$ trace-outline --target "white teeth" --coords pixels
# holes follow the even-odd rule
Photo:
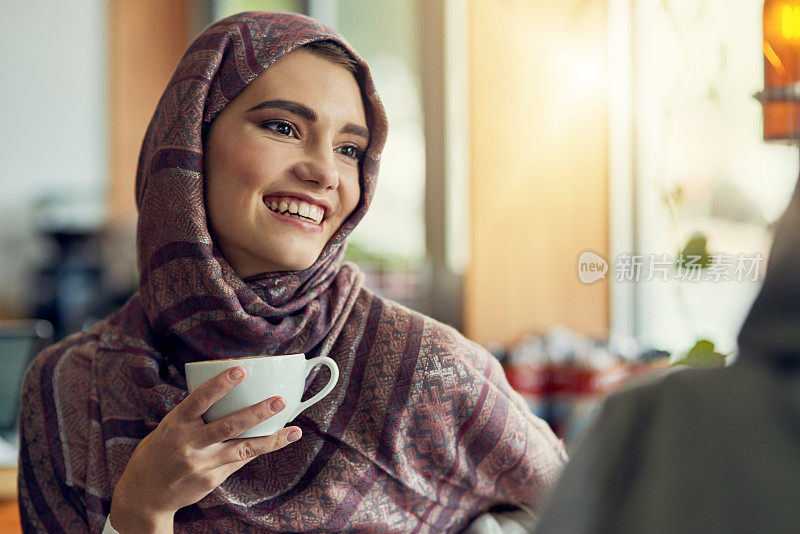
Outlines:
[[[265,205],[271,210],[285,215],[294,217],[303,220],[309,220],[319,225],[324,217],[324,209],[320,206],[308,203],[304,201],[284,200],[279,201],[275,200],[270,201],[265,199]]]
[[[317,206],[310,206],[309,214],[308,216],[315,221],[318,225],[321,220],[321,212],[322,210]]]

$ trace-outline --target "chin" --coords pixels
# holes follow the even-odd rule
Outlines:
[[[296,262],[292,264],[286,266],[284,270],[296,270],[298,271],[306,269],[312,266],[316,258],[315,259],[307,262]]]
[[[301,252],[299,251],[292,254],[285,254],[276,261],[273,258],[273,263],[281,268],[279,270],[303,270],[313,265],[319,256],[319,252],[316,254],[311,254],[305,251]]]

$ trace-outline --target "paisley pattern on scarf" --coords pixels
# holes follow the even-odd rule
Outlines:
[[[365,289],[357,266],[341,263],[346,238],[365,213],[374,194],[380,153],[386,137],[387,121],[366,65],[338,35],[309,18],[293,14],[248,12],[229,17],[210,26],[187,50],[158,105],[143,144],[137,177],[139,290],[122,309],[87,332],[71,336],[39,355],[28,371],[23,388],[19,492],[21,515],[25,532],[100,532],[108,514],[114,489],[136,445],[187,395],[184,362],[216,358],[295,352],[332,357],[340,368],[340,380],[333,392],[294,420],[304,431],[302,440],[251,461],[198,503],[177,511],[175,532],[250,532],[347,531],[436,532],[459,531],[474,517],[498,502],[537,505],[544,489],[554,481],[566,458],[562,447],[545,423],[534,417],[508,384],[495,358],[451,328]],[[334,40],[356,59],[371,140],[361,170],[361,200],[309,269],[267,274],[242,281],[215,247],[207,228],[203,196],[203,131],[237,94],[276,60],[300,46],[316,40]],[[309,396],[326,383],[326,370],[309,383]]]

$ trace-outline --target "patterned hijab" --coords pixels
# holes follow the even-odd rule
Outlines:
[[[364,216],[374,195],[381,150],[386,139],[387,121],[367,66],[341,37],[312,19],[295,14],[250,12],[228,17],[211,26],[187,49],[160,101],[146,133],[139,161],[136,188],[139,217],[137,240],[141,300],[154,333],[176,353],[178,362],[268,354],[307,352],[318,345],[348,315],[349,297],[361,286],[357,270],[350,266],[340,267],[347,236]],[[342,46],[357,63],[357,80],[362,90],[370,139],[360,174],[361,198],[353,213],[333,235],[314,264],[305,270],[270,273],[243,280],[239,278],[214,244],[208,230],[204,204],[203,133],[229,102],[279,58],[306,44],[328,39]]]
[[[34,532],[101,532],[116,485],[138,443],[187,395],[184,362],[243,355],[295,352],[332,357],[339,367],[340,379],[332,392],[292,421],[302,429],[302,439],[282,449],[255,458],[200,501],[176,512],[174,532],[448,532],[461,530],[477,515],[499,503],[536,505],[565,462],[563,448],[544,422],[531,415],[523,399],[509,387],[498,360],[451,328],[363,288],[357,267],[340,263],[345,238],[363,216],[373,196],[379,156],[386,134],[386,120],[366,67],[341,38],[311,19],[293,14],[243,13],[213,24],[187,49],[157,108],[142,148],[137,182],[140,289],[121,309],[89,331],[69,337],[39,355],[26,374],[22,401],[19,503],[24,530]],[[245,86],[281,56],[308,42],[326,39],[341,44],[356,60],[371,138],[361,170],[361,202],[308,269],[240,279],[214,245],[207,228],[203,202],[202,131]],[[317,392],[327,380],[311,377],[308,394]]]

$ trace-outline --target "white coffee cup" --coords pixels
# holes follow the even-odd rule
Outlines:
[[[207,421],[212,422],[244,408],[255,404],[278,394],[284,398],[286,406],[283,410],[241,434],[239,438],[271,435],[282,428],[305,410],[326,396],[338,382],[339,372],[337,364],[330,357],[317,357],[307,360],[304,354],[299,354],[261,356],[219,360],[212,360],[186,363],[185,368],[188,388],[190,393],[200,385],[227,369],[237,366],[242,367],[246,373],[245,378],[232,390],[212,405],[205,415]],[[327,366],[331,373],[330,379],[323,389],[311,398],[301,402],[305,381],[312,369],[319,364]]]

